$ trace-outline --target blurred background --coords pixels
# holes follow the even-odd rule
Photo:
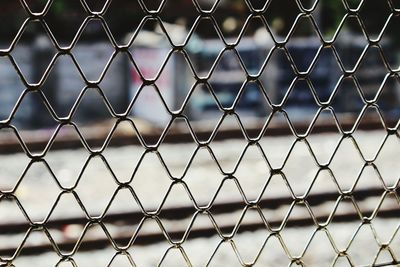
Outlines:
[[[0,59],[1,90],[0,120],[8,120],[13,113],[12,124],[22,129],[47,128],[56,123],[36,93],[29,93],[19,99],[26,88],[18,75],[23,75],[27,83],[35,84],[41,80],[46,69],[50,68],[41,89],[58,118],[71,116],[74,122],[94,123],[111,118],[111,114],[130,114],[160,127],[170,120],[166,107],[173,111],[180,110],[185,102],[184,114],[194,121],[221,117],[220,107],[228,108],[234,105],[241,117],[264,118],[272,111],[271,105],[282,105],[287,111],[294,110],[293,120],[298,121],[314,115],[322,103],[329,103],[338,114],[345,113],[358,116],[366,101],[375,101],[389,121],[398,119],[399,83],[396,76],[386,77],[399,67],[399,37],[396,31],[399,21],[398,16],[390,16],[390,7],[386,1],[365,1],[361,7],[358,17],[347,15],[343,1],[320,1],[313,13],[314,22],[306,17],[298,18],[297,27],[291,29],[301,10],[295,1],[289,0],[285,2],[271,1],[262,17],[248,17],[251,13],[244,1],[220,1],[213,12],[218,31],[209,18],[201,18],[191,0],[173,2],[167,1],[159,16],[162,21],[150,18],[142,22],[145,15],[138,2],[117,0],[104,7],[104,1],[86,1],[92,11],[103,11],[105,23],[98,19],[87,19],[88,14],[80,2],[58,0],[53,2],[44,18],[47,26],[37,21],[24,22],[28,15],[18,1],[2,1],[1,17],[5,25],[0,31],[2,50],[13,44],[11,54],[19,68],[19,74],[6,56]],[[58,44],[65,47],[73,44],[72,55],[56,55],[57,50],[48,36],[50,30]],[[46,1],[27,1],[31,11],[40,12],[45,7]],[[153,87],[143,85],[143,79],[153,79],[164,100],[165,108]],[[104,105],[102,98],[86,81],[96,82],[108,101],[110,106]],[[298,79],[296,73],[307,71],[315,59],[317,63],[311,67],[307,81]],[[181,52],[172,52],[170,40],[173,45],[185,44],[186,58]],[[125,52],[116,53],[113,45],[129,45],[130,56]],[[222,37],[229,43],[237,43],[236,51],[225,49]],[[286,45],[287,51],[275,47],[275,42],[282,42],[287,38],[291,35]],[[205,10],[213,8],[213,1],[200,1],[200,6]],[[252,0],[252,6],[257,9],[264,8],[265,1]],[[354,79],[341,77],[344,71],[354,70]],[[335,38],[333,48],[322,46],[321,38],[327,42]],[[259,82],[246,82],[247,75],[259,76]],[[208,77],[208,84],[196,83],[195,77]],[[157,10],[159,3],[153,0],[147,8],[151,10]],[[368,40],[378,40],[379,47],[368,47]],[[356,9],[360,1],[350,0],[348,6]],[[313,1],[300,1],[306,9],[312,7]],[[356,64],[362,54],[363,61],[355,68]],[[18,101],[19,106],[14,115],[13,108]],[[81,26],[82,34],[76,35]],[[107,35],[106,26],[112,35]],[[219,61],[212,67],[218,56]],[[241,32],[241,40],[236,39]],[[176,9],[176,4],[183,8]],[[318,27],[320,36],[314,26]],[[13,41],[19,31],[17,40]],[[190,95],[189,101],[184,101]]]
[[[396,160],[400,152],[399,120],[400,116],[400,21],[398,1],[356,0],[247,0],[198,0],[198,7],[190,0],[145,1],[127,0],[100,1],[96,0],[25,0],[26,6],[15,0],[0,0],[0,211],[0,264],[11,262],[18,266],[79,266],[155,266],[161,262],[166,266],[184,266],[188,257],[194,266],[239,266],[256,262],[261,266],[285,266],[299,264],[298,258],[307,266],[366,266],[396,262],[400,257],[400,236],[399,165]],[[41,20],[29,19],[29,12],[36,14]],[[212,12],[212,16],[199,16],[199,8],[203,13]],[[33,226],[44,222],[45,229]],[[173,242],[186,241],[176,247]]]

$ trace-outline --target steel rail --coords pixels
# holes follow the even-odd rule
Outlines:
[[[85,240],[79,244],[79,251],[87,251],[100,250],[111,246],[112,244],[108,238],[99,238],[101,239]],[[20,251],[19,256],[25,256],[42,254],[50,251],[54,251],[53,245],[49,244],[45,244],[41,245],[33,245],[23,246],[22,250]],[[165,235],[162,233],[149,233],[142,235],[134,241],[133,245],[147,245],[166,241]],[[216,235],[218,231],[213,227],[209,227],[207,228],[199,228],[191,229],[187,237],[189,239],[210,237]],[[289,220],[285,225],[285,227],[300,227],[315,226],[315,221],[310,217],[305,218],[298,218]],[[359,214],[354,213],[347,213],[343,214],[339,214],[334,217],[336,223],[342,223],[360,220]],[[238,234],[245,232],[254,231],[261,229],[265,229],[266,225],[261,222],[256,223],[245,223],[240,225],[240,231]],[[400,214],[399,209],[386,209],[384,210],[380,210],[379,215],[382,218],[398,218]],[[76,245],[76,241],[65,241],[56,245],[64,251],[71,251]],[[178,240],[184,236],[187,230],[181,229],[183,230],[169,231],[168,234],[172,240]],[[123,236],[121,237],[113,238],[114,242],[118,244],[125,244],[129,243],[133,236]],[[15,248],[4,248],[0,250],[0,255],[13,255],[17,249]],[[219,228],[221,232],[228,232],[233,230],[236,225],[226,225]],[[325,221],[330,217],[327,215],[316,217],[318,221]],[[283,223],[278,221],[271,221],[270,225],[276,225]]]
[[[58,150],[80,148],[82,147],[82,141],[78,138],[62,138],[54,140],[51,146],[51,150]],[[175,144],[193,142],[193,138],[190,132],[181,132],[171,129],[171,133],[165,136],[163,143]],[[113,142],[108,143],[108,147],[117,147],[129,145],[140,145],[138,138],[132,138],[132,135],[118,133],[113,134]],[[21,152],[21,143],[13,138],[0,138],[0,154],[8,154]],[[236,139],[243,138],[242,129],[222,129],[218,131],[213,140],[217,141],[229,139]],[[293,133],[286,123],[279,125],[273,125],[268,127],[268,136],[279,136],[292,135]],[[48,144],[49,140],[40,136],[38,139],[30,140],[24,140],[31,151],[40,151]],[[337,125],[332,124],[320,124],[312,126],[312,133],[329,133],[338,131]],[[382,122],[379,120],[369,120],[368,122],[360,123],[357,128],[359,130],[373,130],[382,129]],[[89,136],[85,137],[85,141],[96,147],[104,144],[104,136],[109,133],[104,131],[104,134],[98,134],[95,136]],[[144,140],[149,143],[155,143],[160,139],[161,130],[152,132],[141,133]],[[212,133],[214,129],[201,129],[194,129],[196,135],[199,140],[206,140]],[[261,123],[258,127],[247,128],[246,131],[249,136],[257,136],[260,132],[263,126]],[[295,123],[294,126],[297,132],[306,132],[309,127],[308,123]],[[341,126],[344,128],[351,128],[354,122],[344,121]],[[36,135],[27,132],[26,136]],[[387,123],[392,125],[396,123],[392,121]],[[100,128],[98,132],[102,131]]]
[[[164,219],[183,219],[192,216],[195,210],[194,206],[185,206],[183,207],[170,207],[161,209],[160,213]],[[247,205],[242,201],[234,201],[236,202],[216,203],[205,209],[209,211],[213,214],[221,214],[228,213],[243,209]],[[273,197],[275,198],[261,199],[256,205],[263,209],[267,209],[274,210],[279,208],[284,205],[289,205],[295,201],[292,197]],[[113,223],[130,220],[131,221],[140,221],[145,215],[140,211],[135,212],[126,212],[111,214],[107,214],[103,219],[108,223]],[[85,217],[77,217],[73,218],[49,219],[43,226],[49,229],[54,228],[61,228],[66,225],[77,224],[84,225],[89,222],[89,219]],[[31,225],[27,222],[17,222],[19,223],[1,224],[0,227],[0,234],[10,234],[26,232],[29,227],[38,228],[42,227],[42,224]],[[305,199],[314,205],[318,205],[330,201],[336,201],[341,195],[337,192],[325,192],[321,193],[308,195]],[[358,190],[354,192],[357,196],[358,201],[364,200],[371,197],[381,196],[386,191],[382,188],[370,188],[368,189]]]

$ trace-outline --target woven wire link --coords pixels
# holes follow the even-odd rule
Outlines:
[[[157,9],[148,9],[149,4],[144,0],[137,0],[144,14],[138,27],[134,31],[127,44],[121,45],[108,25],[106,14],[113,1],[107,0],[100,11],[93,11],[85,0],[79,0],[85,13],[85,18],[70,43],[66,45],[59,43],[46,19],[46,15],[56,0],[48,0],[41,12],[32,12],[29,1],[19,0],[27,15],[16,36],[8,48],[0,51],[0,56],[9,59],[26,89],[16,103],[8,119],[0,122],[0,129],[9,129],[14,132],[31,163],[27,166],[13,191],[1,192],[0,199],[13,199],[29,223],[29,228],[17,250],[11,258],[1,258],[0,263],[10,267],[18,257],[32,231],[42,231],[48,238],[55,252],[60,258],[59,264],[68,262],[77,267],[74,258],[86,234],[93,225],[100,225],[116,253],[110,259],[110,267],[118,255],[126,256],[132,266],[136,266],[135,259],[127,250],[134,244],[142,226],[149,220],[156,221],[170,246],[160,257],[160,265],[171,251],[177,249],[189,267],[192,261],[185,250],[184,245],[198,216],[205,214],[209,216],[220,242],[208,260],[210,264],[222,245],[229,244],[233,250],[241,266],[252,266],[256,264],[263,250],[268,249],[269,239],[277,238],[291,266],[304,266],[303,258],[315,235],[320,232],[325,233],[336,255],[333,265],[343,257],[350,266],[355,266],[347,250],[363,227],[370,226],[386,196],[393,194],[399,204],[398,183],[391,188],[385,185],[378,205],[370,217],[366,217],[357,209],[360,223],[346,249],[342,250],[338,249],[328,227],[335,216],[335,212],[342,200],[349,200],[357,207],[353,188],[348,191],[340,189],[339,196],[333,209],[326,221],[321,223],[314,214],[308,202],[308,193],[298,197],[293,191],[291,182],[285,175],[285,169],[281,167],[273,167],[267,155],[268,148],[262,147],[260,143],[275,115],[280,113],[286,120],[294,139],[282,165],[284,167],[297,144],[302,143],[306,145],[319,171],[327,170],[338,185],[330,166],[341,144],[347,140],[352,140],[355,148],[362,157],[364,167],[371,166],[379,172],[379,168],[374,163],[380,151],[390,136],[400,137],[398,132],[399,122],[391,127],[387,126],[377,101],[382,88],[372,100],[366,98],[355,75],[369,48],[373,47],[378,49],[383,59],[386,69],[385,83],[387,79],[399,76],[398,70],[392,68],[382,47],[381,41],[391,19],[400,15],[399,11],[392,0],[386,0],[390,11],[381,31],[377,38],[370,36],[360,16],[360,11],[367,0],[361,0],[357,7],[350,6],[347,0],[341,0],[346,11],[332,38],[328,40],[322,34],[314,15],[321,1],[316,1],[306,7],[302,0],[293,0],[299,11],[286,37],[282,40],[278,39],[266,18],[270,5],[279,1],[266,1],[262,8],[254,8],[254,1],[242,0],[249,12],[236,39],[226,39],[218,22],[217,11],[223,1],[216,0],[210,9],[206,10],[197,0],[191,0],[198,14],[185,39],[181,44],[176,44],[164,24],[162,13],[167,3],[172,4],[172,0],[161,0]],[[144,157],[151,152],[156,154],[169,176],[171,185],[158,209],[151,212],[145,209],[141,199],[137,196],[135,186],[131,183],[134,177],[125,182],[119,181],[103,154],[111,140],[115,131],[123,121],[131,124],[144,150],[135,171],[139,168]],[[91,159],[98,156],[104,163],[118,187],[109,202],[108,208],[116,197],[118,190],[129,189],[143,214],[143,218],[127,246],[120,247],[110,234],[104,222],[108,209],[99,217],[91,216],[76,190],[84,171]],[[272,227],[259,206],[261,196],[255,200],[248,200],[240,182],[235,175],[247,150],[254,145],[260,150],[270,170],[264,176],[281,175],[291,193],[292,203],[281,226],[277,228]],[[33,221],[15,194],[15,190],[23,180],[30,165],[37,162],[42,162],[51,174],[61,192],[45,220],[41,222]],[[69,188],[64,187],[53,172],[52,167],[46,160],[46,156],[62,128],[68,124],[76,130],[83,145],[90,155],[75,185]],[[32,153],[17,128],[13,123],[13,119],[25,96],[32,92],[36,92],[54,120],[58,123],[57,128],[43,151],[39,153]],[[14,57],[13,52],[28,25],[33,21],[40,23],[56,50],[55,54],[39,81],[32,83],[27,80]],[[71,58],[82,79],[86,85],[79,95],[68,116],[60,117],[41,89],[58,58],[66,55]],[[97,149],[92,148],[87,142],[79,126],[72,119],[88,88],[95,88],[101,96],[107,108],[116,121],[102,146]],[[67,254],[61,250],[49,231],[46,224],[62,195],[71,192],[87,218],[87,223],[72,252]],[[113,61],[119,53],[125,53],[138,72],[143,85],[137,91],[125,112],[120,113],[116,112],[100,85]],[[89,80],[72,51],[80,39],[87,25],[94,20],[100,21],[113,48],[113,52],[98,80]],[[133,54],[129,49],[148,21],[156,21],[168,41],[169,51],[159,70],[154,78],[149,78],[142,74]],[[131,111],[146,86],[153,86],[169,115],[170,119],[157,142],[149,145],[130,116]],[[218,191],[208,206],[199,206],[186,182],[185,177],[197,152],[203,148],[207,149],[224,177]],[[156,83],[172,55],[177,52],[183,55],[195,80],[180,108],[174,111],[168,106]],[[159,150],[174,122],[179,119],[185,121],[196,146],[181,176],[172,175],[164,159]],[[174,240],[164,226],[160,216],[163,204],[168,197],[173,185],[182,185],[191,199],[195,212],[187,229],[181,240]],[[200,140],[185,111],[190,97],[199,85],[206,86],[222,114],[208,139]],[[187,46],[197,28],[204,20],[211,22],[224,47],[218,54],[209,72],[205,75],[198,73],[187,50]],[[210,80],[224,54],[230,51],[236,56],[245,75],[245,79],[232,106],[226,107],[221,103],[213,90],[213,86]],[[238,48],[244,36],[246,29],[254,18],[260,19],[266,30],[272,37],[273,46],[257,74],[249,72]],[[258,135],[250,137],[237,110],[238,103],[248,83],[254,83],[258,85],[272,112]],[[225,117],[235,117],[247,144],[241,153],[238,161],[231,172],[223,168],[214,152],[212,145],[225,119]],[[212,210],[213,204],[221,189],[226,181],[234,181],[244,201],[240,218],[231,234],[224,234],[215,219]],[[258,212],[269,234],[253,262],[245,262],[237,248],[235,237],[241,226],[242,221],[250,209]],[[274,103],[260,79],[263,73],[268,71],[268,64],[273,54],[277,50],[283,51],[296,77],[280,103]],[[305,246],[303,253],[298,257],[291,254],[281,235],[293,209],[298,205],[305,205],[313,222],[314,233]],[[327,110],[331,111],[341,137],[331,158],[325,163],[320,163],[308,139],[321,112]],[[318,106],[318,111],[304,132],[300,133],[285,109],[290,92],[298,81],[306,81]],[[321,45],[307,70],[299,70],[287,46],[299,23],[304,18],[309,20]],[[311,80],[310,75],[319,59],[323,48],[331,48],[340,67],[341,76],[328,101],[320,100]],[[363,106],[357,119],[350,129],[343,129],[332,105],[333,99],[337,92],[341,81],[347,78],[354,79],[359,94],[363,102]],[[365,158],[353,136],[368,108],[376,108],[386,134],[375,157],[371,159]],[[355,18],[359,23],[367,43],[354,68],[347,70],[334,44],[348,18]],[[395,261],[396,257],[390,243],[381,243],[375,231],[374,238],[380,247],[380,251],[389,251]],[[309,192],[318,175],[316,174],[307,192]],[[395,238],[398,227],[391,240]]]

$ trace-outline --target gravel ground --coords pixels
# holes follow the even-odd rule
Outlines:
[[[183,248],[193,266],[205,266],[208,262],[210,266],[241,266],[238,257],[249,263],[258,257],[255,266],[290,266],[290,261],[278,239],[272,235],[269,239],[267,231],[256,231],[238,234],[233,238],[233,242],[222,242],[218,237],[192,239],[184,243]],[[282,233],[282,238],[287,245],[286,249],[295,257],[298,252],[302,253],[304,249],[304,243],[298,241],[306,241],[313,236],[313,240],[303,258],[303,263],[307,266],[331,266],[335,260],[336,254],[330,243],[325,232],[321,231],[317,232],[313,235],[315,229],[310,227],[303,228],[287,228]],[[355,266],[370,266],[379,252],[379,248],[368,225],[361,228],[348,251],[349,257]],[[130,266],[129,258],[123,255],[119,255],[111,262],[112,258],[116,255],[114,249],[110,248],[101,251],[89,252],[80,252],[73,258],[78,266],[106,266],[121,267]],[[147,246],[134,246],[129,249],[130,259],[138,266],[156,266],[169,248],[168,244],[165,242]],[[15,266],[22,267],[35,266],[54,266],[60,260],[53,252],[32,257],[20,257],[15,262]],[[167,254],[160,266],[187,266],[180,251],[172,248]],[[335,240],[339,239],[348,240],[352,237],[348,230],[358,226],[351,223],[337,224],[337,233],[342,233],[335,236]],[[391,249],[399,257],[400,249],[400,237],[398,233],[391,243]],[[384,252],[378,256],[376,263],[385,263],[393,260]],[[346,258],[339,258],[334,266],[352,266]],[[399,224],[397,218],[384,222],[390,225]],[[58,266],[73,266],[70,262]],[[237,247],[237,256],[233,249],[233,245]],[[210,261],[215,249],[215,254]],[[261,253],[257,253],[262,249]]]
[[[89,159],[89,153],[83,149],[56,151],[51,151],[44,158],[59,181],[58,185],[43,162],[33,163],[27,170],[22,181],[18,184],[15,194],[32,220],[41,221],[49,215],[51,219],[84,215],[71,193],[61,194],[61,187],[72,188],[80,177],[75,191],[91,216],[99,216],[104,212],[117,189],[116,179],[122,182],[128,181],[135,174],[131,184],[145,210],[152,211],[161,205],[165,207],[192,205],[193,200],[201,207],[213,200],[217,203],[247,199],[254,200],[261,196],[265,198],[291,195],[282,175],[275,175],[271,177],[268,164],[275,168],[283,167],[282,171],[290,184],[293,194],[300,196],[308,192],[315,177],[310,193],[330,192],[344,190],[397,185],[399,179],[400,167],[396,159],[400,153],[400,139],[390,135],[374,161],[380,174],[371,166],[363,167],[364,159],[373,159],[386,135],[381,131],[355,133],[355,137],[362,154],[358,152],[350,138],[343,141],[329,166],[336,179],[337,184],[327,170],[320,171],[305,142],[296,143],[288,159],[284,161],[294,139],[289,137],[266,137],[260,143],[268,162],[267,164],[258,146],[249,146],[236,169],[237,163],[246,145],[245,140],[229,140],[211,144],[211,148],[220,165],[221,171],[206,149],[202,149],[197,152],[186,172],[185,168],[195,148],[195,144],[161,145],[159,152],[168,169],[166,170],[155,153],[146,154],[142,159],[143,148],[134,146],[115,148],[110,146],[103,154],[114,174],[111,174],[100,156]],[[369,225],[364,225],[356,236],[350,247],[349,254],[355,266],[370,265],[379,249]],[[5,190],[13,188],[29,162],[25,154],[0,155],[0,189]],[[183,248],[194,266],[205,266],[221,239],[215,237],[192,239],[184,243]],[[254,261],[257,252],[269,235],[265,230],[236,234],[233,240],[239,256],[246,262]],[[329,266],[336,255],[324,232],[318,232],[312,244],[312,255],[305,254],[304,259],[307,266]],[[281,232],[283,242],[292,257],[298,257],[316,227],[286,228]],[[271,237],[257,260],[257,266],[287,266],[290,262],[277,238]],[[391,239],[400,222],[395,219],[385,220],[377,218],[372,224],[378,237],[384,236],[380,243],[389,243],[394,255],[400,259],[400,237],[399,233]],[[313,135],[308,139],[319,163],[328,162],[340,137],[334,134]],[[133,261],[139,266],[155,266],[168,247],[166,243],[130,249]],[[79,266],[106,266],[116,251],[110,248],[103,251],[86,253],[80,251],[74,258]],[[336,223],[334,229],[328,229],[340,251],[344,249],[360,222],[350,223]],[[118,191],[107,213],[138,210],[138,205],[129,190],[123,189]],[[230,243],[222,243],[210,264],[212,266],[236,266],[240,265]],[[24,217],[14,201],[0,201],[0,223],[23,221]],[[43,254],[36,257],[19,257],[14,266],[54,266],[59,259],[57,255]],[[172,248],[163,262],[163,266],[186,266],[179,263],[182,258],[180,251]],[[290,207],[285,206],[277,210],[262,210],[266,219],[283,220]],[[372,211],[381,203],[380,197],[357,202],[360,212]],[[237,223],[242,212],[214,216],[218,225]],[[20,244],[23,236],[0,235],[0,248]],[[335,204],[328,202],[323,205],[310,206],[315,214],[325,215],[331,212]],[[164,220],[163,224],[167,229],[186,228],[189,220],[175,221]],[[116,236],[132,231],[132,227],[110,226],[109,231]],[[192,201],[182,184],[173,185],[169,175],[178,178],[184,176],[183,180],[193,197]],[[110,266],[130,266],[126,256],[117,256]],[[42,233],[33,233],[26,242],[39,243],[46,239]],[[354,204],[343,202],[338,207],[338,213],[354,210]],[[296,207],[288,218],[307,214],[305,207]],[[399,207],[398,199],[387,197],[382,205]],[[56,241],[68,237],[66,232],[52,231],[52,236]],[[228,179],[219,187],[224,178],[221,170],[226,173],[233,172],[238,182]],[[388,252],[383,250],[378,261],[386,261]],[[336,266],[350,266],[340,258]],[[75,236],[82,230],[78,227],[70,231]],[[261,220],[252,214],[249,220]],[[71,263],[63,263],[58,266],[72,266]],[[208,223],[203,218],[195,223]],[[52,208],[58,197],[60,197],[56,207]],[[134,170],[141,158],[140,167]],[[100,233],[94,230],[93,238]]]

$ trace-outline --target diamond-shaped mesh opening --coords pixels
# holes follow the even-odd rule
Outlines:
[[[351,266],[396,266],[400,264],[400,183],[398,158],[400,154],[400,37],[400,2],[396,0],[133,0],[1,0],[0,5],[0,217],[0,266]]]

